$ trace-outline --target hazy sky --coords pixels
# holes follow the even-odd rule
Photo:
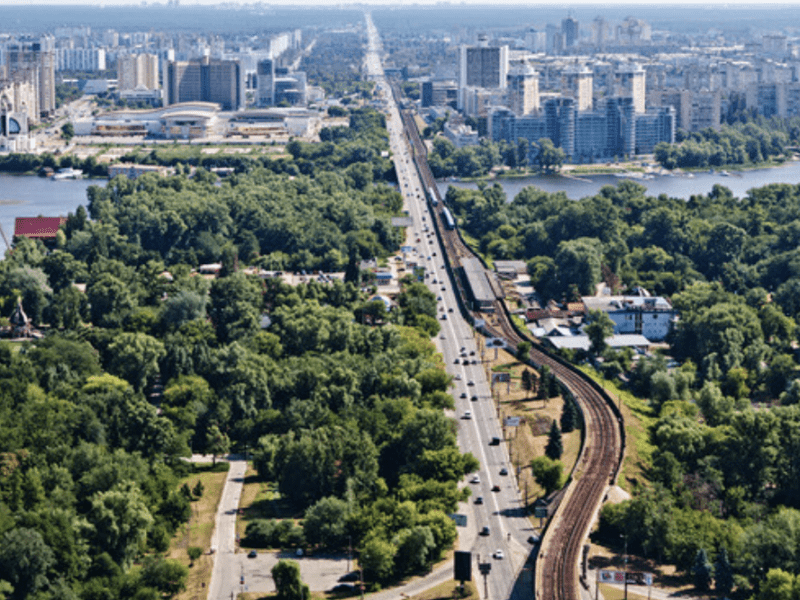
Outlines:
[[[596,6],[601,9],[619,5],[653,6],[641,0],[614,0],[610,2],[599,2],[595,0],[571,0],[567,2],[560,0],[537,0],[523,3],[507,1],[465,0],[446,2],[439,0],[400,1],[395,0],[375,0],[369,5],[396,6],[408,6],[442,4],[457,5],[461,4],[480,5],[494,5],[508,7],[519,5],[529,9],[538,6],[561,7],[567,10],[572,6]],[[231,0],[227,2],[216,0],[183,0],[180,6],[225,4],[230,5],[248,5],[259,4],[265,6],[279,6],[284,7],[302,5],[334,6],[341,5],[360,5],[365,3],[354,0],[294,0],[290,3],[286,2],[250,2],[243,0]],[[99,0],[95,2],[77,2],[73,0],[0,0],[0,6],[9,5],[64,5],[87,4],[111,6],[136,6],[144,3],[127,0]],[[661,7],[666,8],[670,5],[692,5],[698,8],[714,8],[722,10],[731,5],[755,7],[753,0],[713,0],[702,2],[695,0],[667,0]],[[782,6],[797,6],[788,2],[778,3],[760,3],[756,5],[761,9],[778,8]],[[166,4],[165,0],[160,2],[147,2],[148,5]]]

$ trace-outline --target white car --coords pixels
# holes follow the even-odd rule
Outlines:
[[[462,378],[461,374],[456,374],[454,378],[455,380],[460,381]]]
[[[500,549],[499,549],[495,551],[494,555],[493,555],[495,559],[501,560],[504,558],[504,554],[502,550]]]
[[[471,483],[476,484],[480,484],[480,478],[478,474],[475,474],[470,481]]]
[[[470,410],[464,412],[463,418],[468,420],[472,419],[472,414]]]

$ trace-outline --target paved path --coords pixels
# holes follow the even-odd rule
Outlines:
[[[214,565],[209,589],[208,600],[227,600],[234,597],[241,589],[236,553],[236,518],[247,465],[246,461],[241,458],[232,456],[229,461],[230,469],[224,486],[215,521],[215,527],[212,536],[211,546],[216,549],[214,557]]]

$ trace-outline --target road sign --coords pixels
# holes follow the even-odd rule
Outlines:
[[[506,417],[504,421],[504,425],[508,427],[518,427],[520,424],[521,418],[516,416],[512,416],[510,417]]]
[[[506,344],[504,340],[500,338],[486,338],[486,346],[487,348],[491,347],[495,347],[502,348],[506,346]]]
[[[481,574],[486,575],[491,571],[492,564],[490,563],[479,563],[479,569]]]
[[[506,372],[497,372],[492,374],[492,383],[509,382],[511,378],[510,373]]]
[[[548,507],[544,506],[535,506],[534,509],[534,514],[535,518],[540,518],[540,519],[549,517],[548,516]]]

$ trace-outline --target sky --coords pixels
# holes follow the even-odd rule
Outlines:
[[[558,7],[568,10],[571,6],[597,6],[598,9],[624,5],[653,6],[641,0],[615,0],[611,2],[599,2],[595,0],[571,0],[567,2],[560,0],[537,0],[523,3],[506,0],[497,1],[477,0],[462,0],[446,2],[439,0],[418,0],[412,1],[376,0],[368,3],[372,5],[388,6],[449,5],[456,6],[460,4],[479,5],[494,5],[508,7],[519,5],[529,9],[539,6]],[[365,5],[359,0],[294,0],[290,3],[286,2],[254,2],[243,0],[232,0],[222,3],[217,0],[185,0],[180,3],[183,7],[200,4],[207,6],[218,4],[247,6],[257,4],[265,7],[272,6],[287,7],[301,5],[312,6]],[[668,0],[659,6],[666,8],[672,5],[690,5],[694,7],[723,10],[728,6],[747,6],[762,9],[775,9],[785,6],[797,7],[797,3],[788,2],[776,3],[755,3],[751,0],[713,0],[702,2],[695,0]],[[62,5],[89,4],[111,6],[141,6],[144,2],[132,2],[128,0],[99,0],[95,2],[77,2],[73,0],[0,0],[0,6],[41,5]],[[166,4],[166,0],[158,2],[147,2],[148,5]]]

